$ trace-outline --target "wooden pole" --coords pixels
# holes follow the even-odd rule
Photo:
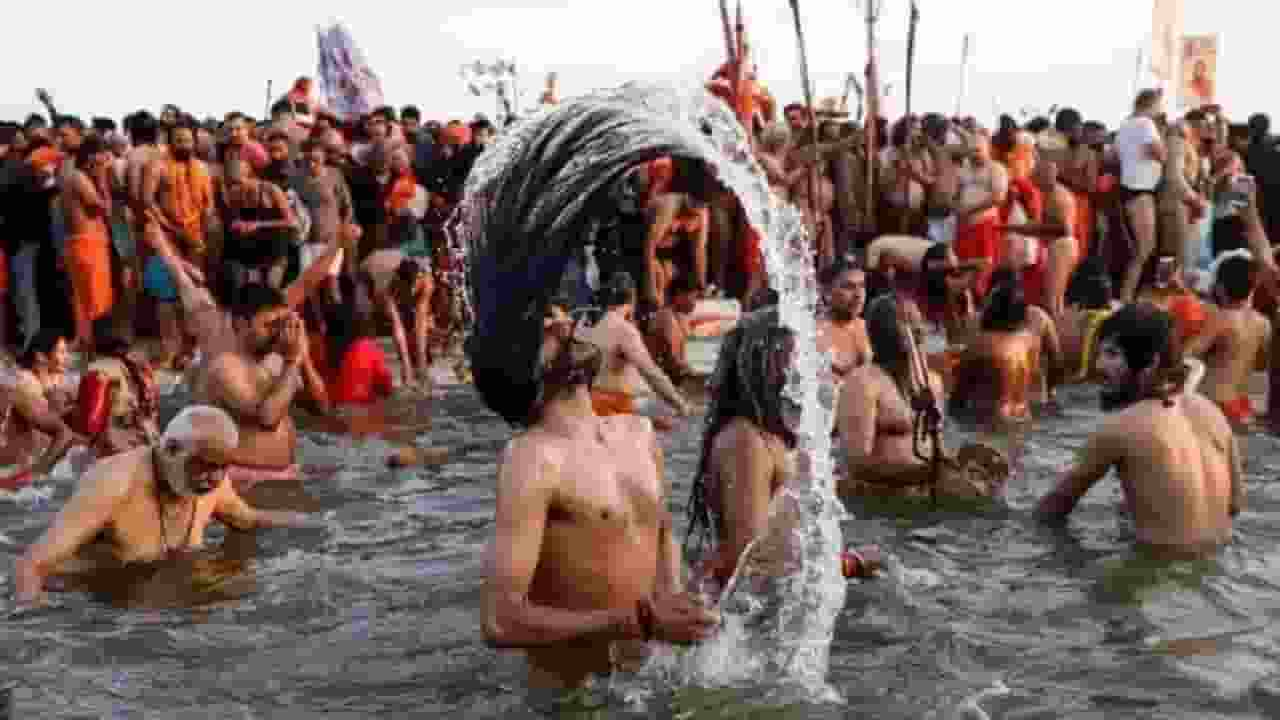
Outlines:
[[[736,44],[734,41],[727,0],[720,0],[720,9],[725,46],[726,52],[727,62],[732,63],[736,62]]]
[[[910,10],[907,40],[906,92],[905,106],[906,114],[910,116],[912,109],[914,64],[917,27],[920,16],[916,0],[912,0],[910,4]]]
[[[810,119],[811,140],[816,153],[819,144],[817,120],[814,110],[814,104],[807,57],[807,51],[803,33],[803,26],[800,13],[799,0],[790,0],[796,32],[804,96]],[[808,203],[811,217],[816,225],[819,214],[819,205],[817,195],[818,180],[817,175],[817,162],[810,167],[808,175]],[[821,254],[821,248],[815,246],[814,250]],[[825,260],[820,265],[825,265]],[[815,243],[819,239],[815,237]]]
[[[864,130],[866,134],[866,191],[868,232],[875,232],[877,228],[876,187],[876,169],[878,122],[880,103],[880,94],[876,61],[875,40],[876,8],[877,0],[863,0],[866,4],[866,31],[868,56],[866,86],[867,110]]]
[[[272,103],[271,99],[272,97],[272,80],[268,79],[266,86],[266,94],[265,107],[263,117],[265,119],[270,119],[270,110]]]

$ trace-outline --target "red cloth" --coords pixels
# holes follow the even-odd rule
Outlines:
[[[368,405],[391,394],[393,386],[391,374],[387,365],[385,355],[376,341],[370,338],[363,338],[354,342],[347,350],[343,358],[341,367],[335,375],[317,367],[325,378],[331,402],[335,405]]]
[[[1227,417],[1233,424],[1240,425],[1248,424],[1252,420],[1254,413],[1250,397],[1246,395],[1242,395],[1226,403],[1222,406],[1222,410]]]
[[[110,420],[113,396],[109,379],[99,372],[93,371],[85,374],[79,383],[77,401],[70,425],[77,433],[93,439],[105,431]]]
[[[978,273],[975,278],[974,291],[975,300],[984,297],[988,290],[1000,239],[999,222],[995,217],[988,217],[976,223],[959,227],[953,247],[957,257],[961,262],[982,259],[990,260],[994,264]]]

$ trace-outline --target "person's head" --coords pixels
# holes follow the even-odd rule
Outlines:
[[[915,121],[912,116],[904,116],[894,123],[891,132],[890,140],[893,147],[898,148],[902,148],[910,143],[916,127]]]
[[[1257,141],[1262,141],[1266,139],[1270,132],[1270,119],[1268,115],[1263,113],[1258,113],[1251,116],[1248,121],[1249,132],[1251,137]]]
[[[1234,151],[1241,154],[1246,154],[1253,139],[1249,125],[1234,123],[1229,126],[1227,139],[1229,148]]]
[[[1027,317],[1027,303],[1015,273],[1009,272],[1009,274],[998,279],[993,274],[993,289],[988,295],[981,319],[982,331],[989,332],[1012,333],[1024,329]]]
[[[1025,131],[1020,131],[1013,134],[1013,145],[1007,155],[1006,162],[1009,173],[1010,179],[1029,178],[1035,168],[1038,158],[1038,152],[1034,136]]]
[[[198,158],[206,162],[213,162],[215,155],[216,146],[213,132],[203,127],[196,130],[195,141],[195,153]]]
[[[605,284],[597,292],[598,304],[607,310],[634,308],[637,298],[637,289],[635,281],[629,273],[623,272],[618,272],[609,277]]]
[[[535,377],[539,389],[531,410],[529,420],[534,423],[540,421],[546,409],[549,405],[593,384],[603,364],[603,355],[599,347],[576,337],[576,323],[568,312],[568,301],[553,299],[548,302],[543,320],[543,331]]]
[[[979,129],[974,136],[974,149],[973,154],[975,159],[981,163],[986,163],[990,161],[992,157],[992,138],[990,132],[984,129]]]
[[[69,154],[76,153],[84,139],[85,125],[80,118],[73,116],[59,116],[56,120],[55,128],[56,134],[56,141],[61,150]]]
[[[1104,321],[1098,332],[1097,369],[1103,380],[1101,399],[1103,409],[1108,411],[1121,409],[1144,399],[1159,398],[1166,401],[1181,389],[1185,376],[1178,336],[1172,317],[1159,307],[1145,303],[1134,303],[1121,308]]]
[[[403,143],[399,143],[394,146],[389,155],[389,169],[392,174],[399,175],[410,171],[412,166],[409,147]]]
[[[1148,88],[1139,92],[1136,97],[1134,103],[1134,114],[1153,118],[1163,112],[1164,97],[1162,90],[1155,88]]]
[[[429,291],[431,280],[430,267],[424,261],[406,256],[398,265],[395,271],[390,291],[398,303],[405,304],[417,299],[423,293]]]
[[[226,131],[228,144],[234,147],[240,146],[249,142],[252,128],[250,123],[246,117],[239,113],[232,113],[227,118],[224,125]]]
[[[677,312],[683,314],[690,314],[695,310],[700,294],[700,290],[695,274],[686,272],[677,275],[668,287],[669,299],[672,308]]]
[[[277,129],[270,132],[267,139],[266,148],[270,162],[278,164],[284,163],[289,160],[291,153],[291,141],[289,136],[286,132]]]
[[[154,455],[157,484],[170,494],[179,497],[193,497],[207,494],[224,482],[232,454],[239,444],[238,428],[229,414],[222,409],[204,405],[193,405],[185,408],[169,422],[155,446]]]
[[[1082,129],[1083,122],[1083,118],[1080,112],[1073,108],[1063,108],[1058,111],[1054,121],[1054,128],[1064,136],[1074,141],[1079,139],[1079,135]]]
[[[828,307],[832,316],[841,321],[847,321],[861,314],[866,301],[867,287],[866,273],[860,264],[841,258],[823,271],[820,281],[826,290]]]
[[[96,133],[103,136],[116,131],[117,125],[113,119],[105,117],[95,117],[91,119],[91,127]]]
[[[70,355],[63,331],[57,328],[43,328],[33,336],[17,359],[18,365],[26,370],[57,374],[65,371],[69,363]]]
[[[939,308],[945,306],[949,299],[963,292],[967,287],[964,271],[960,268],[958,259],[953,250],[946,243],[936,243],[928,248],[922,258],[920,272],[923,279],[925,301],[931,306]]]
[[[1105,310],[1109,309],[1114,298],[1113,286],[1108,274],[1103,269],[1099,272],[1085,272],[1072,282],[1068,292],[1067,302],[1077,304],[1082,310]]]
[[[402,108],[400,113],[401,123],[406,134],[411,135],[416,134],[421,126],[421,113],[419,108],[413,105],[407,105]]]
[[[809,127],[810,117],[809,110],[802,105],[797,103],[791,103],[784,110],[784,117],[793,134],[801,133]]]
[[[1197,108],[1190,111],[1183,117],[1183,124],[1187,133],[1187,139],[1194,142],[1198,142],[1207,135],[1208,126],[1206,114],[1201,109]]]
[[[937,145],[945,145],[947,142],[947,136],[951,126],[945,116],[937,113],[925,114],[921,122],[921,128],[923,135],[928,141]]]
[[[303,164],[309,175],[316,178],[322,174],[326,164],[327,154],[324,144],[320,141],[315,139],[308,139],[303,142],[301,147]]]
[[[91,171],[111,161],[112,155],[109,147],[102,139],[96,136],[90,136],[82,140],[75,152],[77,167],[85,171]]]
[[[775,154],[783,150],[790,141],[791,134],[786,124],[780,123],[771,123],[764,128],[761,134],[760,141],[761,148],[768,153]]]
[[[232,192],[255,187],[257,179],[250,162],[234,154],[227,157],[223,167],[223,184],[225,189]]]
[[[472,143],[483,148],[488,146],[496,136],[496,131],[492,123],[487,119],[482,119],[471,122],[470,127],[472,134]]]
[[[293,115],[293,105],[286,99],[281,99],[271,105],[269,112],[270,118],[273,123],[277,123],[291,119]]]
[[[1050,192],[1057,186],[1059,178],[1059,168],[1056,162],[1045,157],[1041,157],[1038,162],[1033,173],[1032,178],[1037,187],[1043,191]]]
[[[799,405],[785,390],[796,347],[794,331],[781,324],[779,310],[775,306],[744,315],[723,342],[709,384],[715,400],[708,414],[708,436],[704,436],[704,448],[714,440],[713,426],[726,424],[734,418],[744,418],[760,429],[778,437],[789,447],[795,447],[799,416]]]
[[[27,163],[31,171],[30,176],[31,185],[35,188],[52,188],[56,183],[58,171],[65,160],[65,155],[51,146],[42,146],[31,152],[27,158]]]
[[[1252,258],[1242,254],[1225,256],[1219,261],[1214,279],[1214,294],[1219,303],[1228,306],[1238,305],[1249,301],[1255,289],[1257,278],[1257,272]]]
[[[1194,79],[1199,80],[1207,79],[1208,73],[1208,65],[1206,61],[1202,59],[1198,59],[1193,66],[1193,75]]]
[[[92,328],[94,342],[93,349],[94,354],[100,356],[124,356],[130,349],[130,342],[120,323],[110,316],[105,316],[93,321]]]
[[[251,283],[242,287],[230,309],[233,322],[243,351],[255,357],[263,358],[278,346],[290,313],[284,297],[279,290],[263,284]]]
[[[158,142],[160,127],[159,121],[151,114],[144,110],[134,114],[129,131],[132,140],[135,145],[154,145]]]
[[[336,126],[336,118],[327,111],[320,110],[315,113],[313,124],[313,135],[319,137],[323,137],[326,132],[332,129]]]
[[[893,295],[881,295],[872,301],[867,308],[865,315],[867,334],[875,364],[895,379],[904,380],[909,377],[911,358],[911,344],[910,330],[903,325],[897,301]]]
[[[364,132],[369,142],[376,143],[385,139],[389,136],[389,129],[386,118],[382,115],[377,113],[370,113],[365,119],[363,124]]]
[[[1025,127],[1026,131],[1034,135],[1038,135],[1048,130],[1051,126],[1049,119],[1043,116],[1037,116],[1028,122]]]
[[[194,157],[196,150],[196,135],[195,128],[189,124],[180,121],[169,130],[169,151],[177,161],[186,161]]]
[[[442,128],[440,134],[440,142],[438,150],[441,156],[446,159],[453,157],[459,149],[471,143],[471,132],[469,127],[457,121],[452,121]]]
[[[1081,142],[1097,151],[1102,151],[1108,141],[1108,133],[1106,125],[1098,121],[1085,121],[1082,126],[1082,138]]]
[[[163,126],[169,126],[173,125],[181,114],[181,110],[178,106],[171,104],[167,104],[162,107],[160,121]]]

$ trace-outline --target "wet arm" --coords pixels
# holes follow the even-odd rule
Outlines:
[[[687,412],[687,405],[683,397],[663,371],[656,364],[644,343],[638,329],[630,325],[625,331],[621,349],[626,360],[636,367],[649,385],[662,397],[665,402],[682,415]]]
[[[327,249],[324,254],[315,259],[303,271],[284,291],[286,303],[291,310],[297,311],[315,289],[319,287],[329,275],[330,270],[342,248],[339,244],[334,244]]]
[[[1040,501],[1035,512],[1038,518],[1046,522],[1060,522],[1066,519],[1093,485],[1103,478],[1119,459],[1112,436],[1112,430],[1105,428],[1095,434],[1080,452],[1074,466],[1055,488]]]
[[[576,611],[536,605],[527,597],[541,557],[546,521],[558,481],[558,471],[547,463],[538,447],[526,437],[517,437],[507,447],[499,469],[494,536],[489,550],[488,577],[482,602],[482,629],[486,642],[493,648],[520,648],[551,646],[586,637],[621,636],[636,614],[635,608]]]
[[[214,517],[228,526],[239,531],[249,531],[259,529],[294,527],[325,527],[327,523],[321,518],[305,512],[274,510],[265,510],[254,508],[244,501],[232,488],[229,482],[224,480],[219,489],[219,496],[213,512]]]
[[[40,595],[44,581],[60,564],[73,557],[80,548],[89,542],[110,522],[120,501],[127,493],[127,485],[105,476],[106,471],[90,470],[73,496],[59,512],[50,527],[38,541],[27,549],[15,565],[14,581],[18,603],[32,602]]]

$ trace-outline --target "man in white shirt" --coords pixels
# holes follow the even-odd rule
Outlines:
[[[1129,228],[1134,237],[1134,254],[1126,271],[1121,297],[1123,301],[1130,302],[1134,299],[1142,270],[1155,247],[1157,215],[1156,191],[1164,174],[1163,166],[1167,153],[1155,120],[1163,111],[1163,95],[1160,89],[1146,89],[1139,93],[1134,104],[1134,113],[1116,133],[1115,148],[1121,167],[1121,189]]]

